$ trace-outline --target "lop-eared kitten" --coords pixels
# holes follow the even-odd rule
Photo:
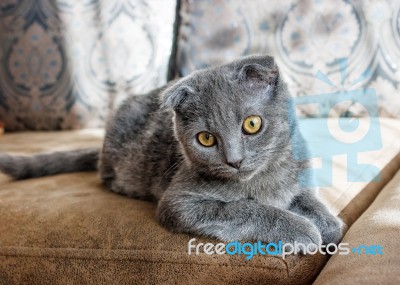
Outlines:
[[[39,155],[31,157],[0,156],[0,170],[18,179],[48,175],[56,173],[94,169],[97,163],[102,181],[113,191],[132,197],[157,201],[157,220],[171,231],[214,237],[224,241],[239,240],[260,240],[266,242],[300,242],[305,244],[338,242],[342,234],[342,222],[331,214],[317,198],[314,190],[302,187],[299,181],[299,174],[308,167],[306,162],[293,159],[293,149],[306,153],[307,149],[298,129],[290,103],[288,90],[281,78],[273,58],[268,56],[254,56],[241,59],[226,65],[195,72],[189,76],[142,96],[134,96],[127,99],[108,124],[102,151],[92,149]]]

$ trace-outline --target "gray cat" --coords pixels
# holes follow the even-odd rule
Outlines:
[[[268,56],[253,56],[238,60],[226,65],[198,71],[180,80],[171,83],[146,95],[129,97],[122,105],[108,124],[104,144],[102,150],[92,149],[38,155],[31,157],[0,155],[0,170],[18,179],[42,176],[65,172],[91,170],[98,167],[102,181],[111,190],[131,197],[158,201],[157,218],[160,224],[172,231],[213,237],[224,241],[241,240],[260,240],[266,242],[300,242],[305,244],[338,243],[342,235],[343,223],[329,212],[317,198],[314,190],[302,187],[299,181],[300,173],[308,168],[308,162],[293,159],[293,150],[307,153],[307,147],[298,129],[287,88],[280,76],[273,58]]]

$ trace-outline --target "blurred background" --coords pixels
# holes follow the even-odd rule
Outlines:
[[[7,131],[32,130],[53,130],[103,127],[108,116],[126,96],[143,93],[163,85],[169,80],[189,74],[195,70],[228,62],[243,56],[253,54],[269,54],[274,56],[293,96],[298,97],[356,92],[372,89],[377,98],[368,109],[350,101],[335,107],[337,116],[365,116],[368,110],[375,110],[372,115],[384,117],[400,117],[400,0],[262,0],[258,1],[210,0],[205,1],[185,0],[0,0],[0,118]],[[323,113],[316,113],[311,105],[298,107],[299,114],[305,116],[328,116]]]

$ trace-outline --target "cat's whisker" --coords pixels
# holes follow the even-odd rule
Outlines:
[[[162,180],[166,177],[179,166],[185,161],[181,160],[175,163],[169,168],[166,170],[162,176],[161,181],[160,179],[160,184]]]

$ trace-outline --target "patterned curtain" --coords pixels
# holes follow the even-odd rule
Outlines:
[[[367,89],[376,100],[365,100],[369,111],[376,109],[380,116],[400,118],[400,0],[394,0],[269,0],[247,1],[221,0],[197,1],[183,0],[181,6],[181,24],[179,32],[177,62],[180,76],[184,76],[197,69],[228,62],[242,56],[252,54],[270,54],[276,58],[293,96],[299,102],[300,97],[309,97],[311,102],[316,98],[310,96],[318,95],[323,102],[318,102],[319,106],[328,103],[328,99],[342,93],[359,95]],[[335,110],[343,116],[365,116],[365,108],[349,101],[344,102]],[[314,106],[312,104],[298,108],[303,115],[316,116]],[[328,115],[320,112],[319,116]]]
[[[162,85],[166,82],[169,62],[173,45],[173,33],[176,10],[176,0],[0,0],[0,118],[5,124],[6,130],[47,130],[89,127],[101,127],[111,111],[129,94],[140,94]]]

